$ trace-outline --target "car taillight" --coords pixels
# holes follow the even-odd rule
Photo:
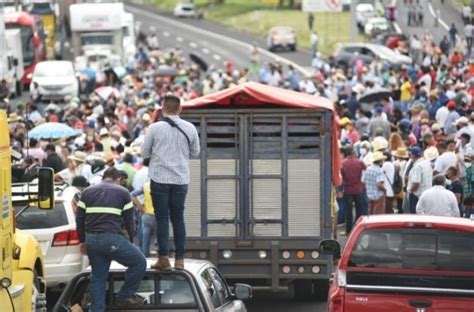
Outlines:
[[[54,236],[52,244],[52,247],[56,247],[69,246],[78,245],[79,243],[78,235],[76,230],[68,230],[70,231],[65,231],[57,233]]]
[[[346,275],[344,270],[337,270],[335,278],[337,283],[332,285],[329,291],[328,306],[328,311],[333,312],[344,312],[344,301],[345,291],[346,279]]]

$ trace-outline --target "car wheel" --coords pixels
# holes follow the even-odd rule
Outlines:
[[[328,296],[329,286],[330,288],[329,281],[325,279],[319,280],[320,279],[316,280],[313,280],[313,285],[314,291],[313,298],[317,301],[326,301]]]
[[[293,293],[293,298],[296,300],[311,300],[313,297],[313,284],[312,280],[296,280],[292,283]]]
[[[296,45],[292,45],[291,48],[292,51],[296,51],[297,49],[297,45],[295,44]]]

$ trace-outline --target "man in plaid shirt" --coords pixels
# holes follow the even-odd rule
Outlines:
[[[385,194],[384,179],[385,181],[384,173],[382,167],[383,162],[386,158],[382,152],[376,151],[373,155],[373,163],[367,170],[363,178],[366,188],[368,200],[368,211],[369,215],[376,214],[383,214],[385,210]]]

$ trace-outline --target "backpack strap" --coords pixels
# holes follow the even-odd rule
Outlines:
[[[191,144],[190,140],[188,136],[172,119],[168,117],[164,117],[163,120],[164,121],[168,123],[171,127],[175,128],[181,132],[185,137],[188,143],[189,148],[191,148]]]

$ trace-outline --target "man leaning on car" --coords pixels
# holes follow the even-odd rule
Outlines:
[[[91,312],[104,311],[105,307],[106,285],[111,261],[115,261],[127,267],[124,284],[118,293],[116,304],[128,308],[140,307],[143,303],[143,299],[135,295],[146,270],[146,259],[139,249],[132,244],[135,233],[132,201],[129,192],[124,187],[120,186],[121,174],[116,168],[112,167],[104,171],[102,183],[86,188],[78,204],[78,209],[76,218],[77,230],[79,236],[81,252],[87,253],[92,270],[91,289]],[[125,225],[130,240],[126,239],[121,233],[122,220]]]

